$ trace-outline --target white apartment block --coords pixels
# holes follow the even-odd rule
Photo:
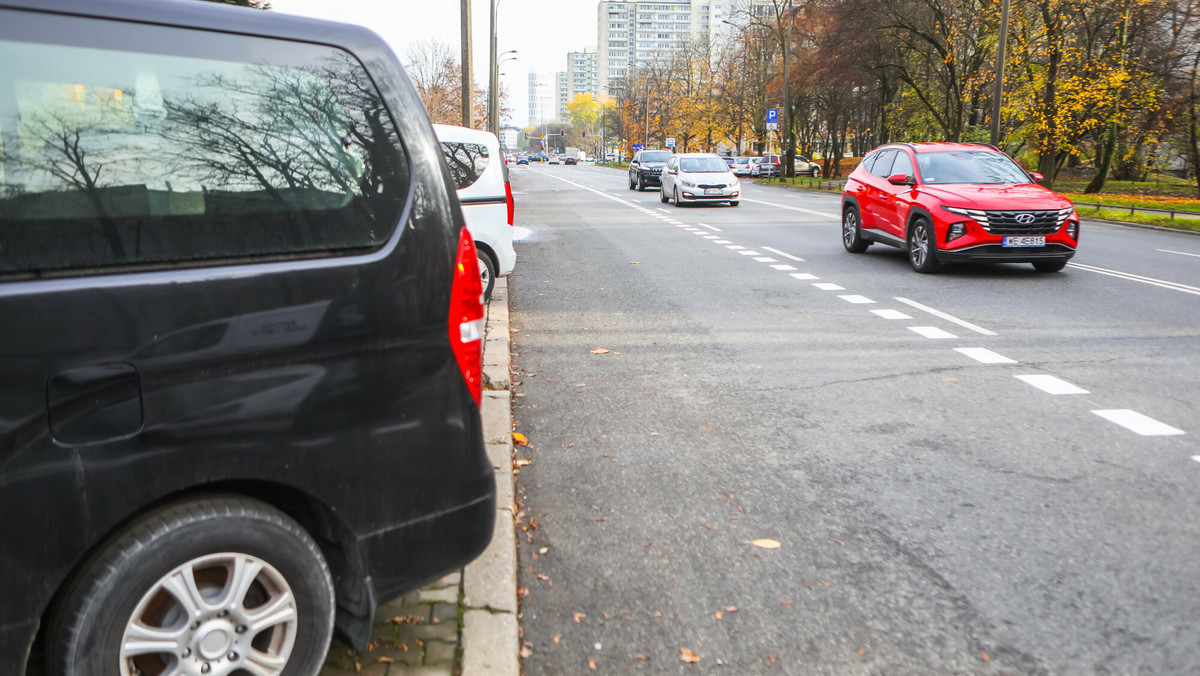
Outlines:
[[[736,0],[601,0],[598,4],[598,47],[597,51],[598,93],[607,94],[610,81],[622,79],[638,64],[669,57],[672,51],[690,39],[710,35],[728,14],[729,5]]]
[[[528,126],[535,126],[558,119],[559,83],[559,73],[545,73],[528,72]]]
[[[594,96],[599,95],[598,66],[598,54],[595,47],[587,47],[581,52],[570,52],[567,56],[567,70],[569,95],[568,100],[578,94],[585,93],[590,93]]]

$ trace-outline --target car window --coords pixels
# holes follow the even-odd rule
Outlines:
[[[867,154],[862,161],[860,165],[864,171],[870,173],[873,164],[878,157],[878,153],[874,152]]]
[[[722,159],[715,157],[702,157],[700,158],[684,158],[679,161],[680,166],[680,170],[686,173],[724,173],[728,171],[728,167]]]
[[[896,150],[884,150],[879,152],[869,172],[874,176],[884,177],[888,176],[894,161],[894,157],[897,152]]]
[[[914,176],[912,163],[907,153],[902,151],[897,151],[889,176],[896,174],[902,174],[906,176]]]
[[[391,118],[368,75],[352,56],[336,48],[264,38],[214,36],[204,49],[222,59],[0,40],[0,63],[25,65],[0,72],[0,135],[4,147],[0,189],[0,273],[79,270],[122,265],[158,265],[371,248],[383,244],[393,233],[408,191],[408,162]]]
[[[443,156],[450,171],[451,177],[457,191],[466,188],[474,184],[484,173],[489,163],[489,153],[486,145],[475,143],[452,142],[442,141],[441,145]]]
[[[646,151],[641,154],[641,161],[646,162],[666,162],[671,158],[672,154],[668,151]]]
[[[992,151],[948,151],[919,154],[917,160],[923,182],[933,184],[962,183],[960,184],[1002,184],[1006,183],[1025,184],[1033,182],[1028,175],[1006,155]]]

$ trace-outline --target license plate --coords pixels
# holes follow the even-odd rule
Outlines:
[[[1045,236],[1008,236],[1003,239],[1002,247],[1040,247],[1045,246]]]
[[[704,194],[709,195],[719,195],[723,193],[722,189],[716,188],[709,188],[704,190]]]

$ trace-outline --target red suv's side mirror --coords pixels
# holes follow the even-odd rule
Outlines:
[[[889,176],[887,180],[890,183],[894,185],[915,185],[915,179],[907,175],[900,173]]]
[[[1045,177],[1041,174],[1037,172],[1028,172],[1033,181],[1039,184],[1043,182]]]

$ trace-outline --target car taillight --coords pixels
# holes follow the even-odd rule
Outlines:
[[[515,204],[510,183],[506,181],[505,184],[507,213],[507,221],[510,226],[513,225],[515,209]]]
[[[483,341],[485,324],[482,286],[476,250],[472,237],[464,227],[461,231],[451,290],[449,318],[449,338],[457,364],[472,396],[477,405],[481,404],[482,389]]]

